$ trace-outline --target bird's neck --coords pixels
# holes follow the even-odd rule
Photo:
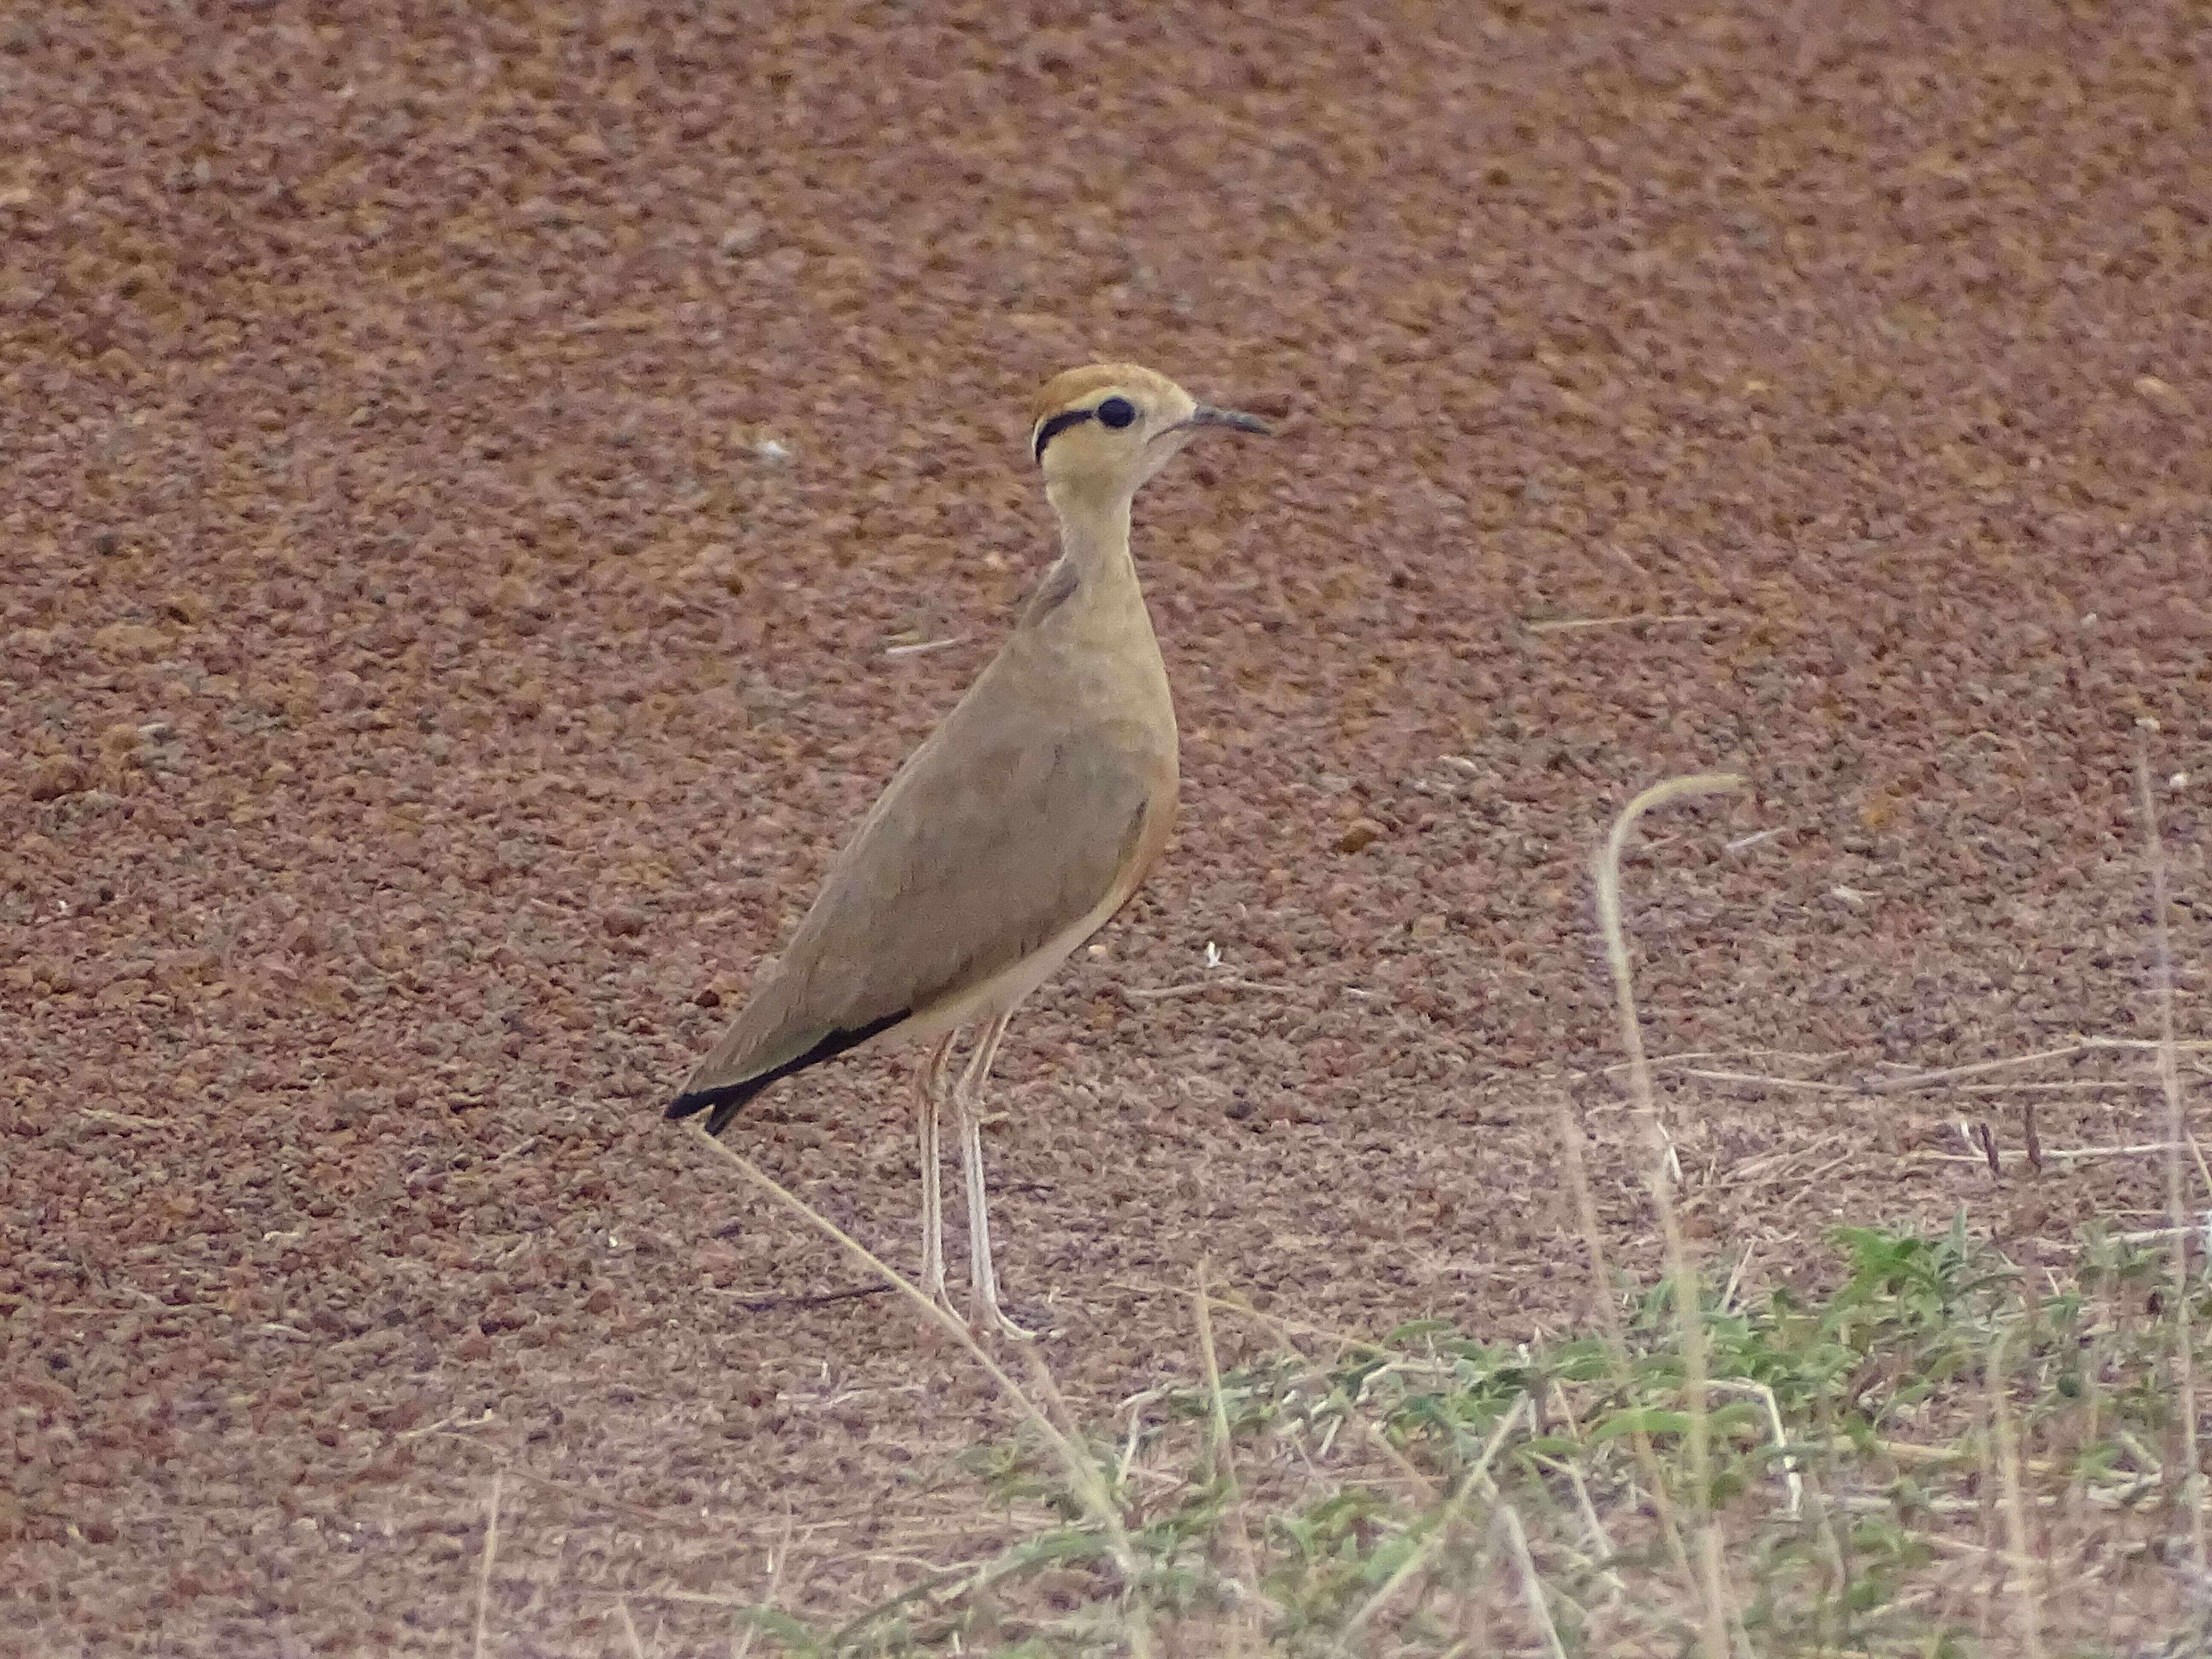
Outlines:
[[[1155,738],[1164,731],[1172,756],[1173,713],[1160,653],[1129,548],[1132,493],[1089,494],[1060,482],[1048,487],[1048,495],[1060,523],[1062,555],[1036,592],[1008,647],[1011,653],[1038,653],[1051,674],[1068,684],[1073,704],[1144,724]]]
[[[1133,587],[1136,578],[1129,547],[1132,497],[1128,491],[1087,491],[1063,481],[1048,485],[1047,496],[1060,522],[1063,556],[1080,584],[1097,592],[1126,584]]]

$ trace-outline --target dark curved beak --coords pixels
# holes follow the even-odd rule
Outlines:
[[[1270,434],[1271,429],[1260,417],[1241,411],[1200,404],[1179,426],[1186,428],[1218,427],[1262,435]]]

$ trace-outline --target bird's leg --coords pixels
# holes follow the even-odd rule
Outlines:
[[[934,1047],[925,1063],[917,1070],[916,1112],[921,1193],[921,1222],[923,1236],[921,1290],[937,1304],[950,1310],[943,1254],[939,1147],[939,1117],[954,1033],[947,1033]]]
[[[989,1237],[978,1109],[982,1086],[1011,1015],[1011,1010],[994,1018],[976,1043],[952,1092],[960,1135],[970,1232],[971,1327],[990,1326],[1011,1340],[1029,1340],[1036,1335],[1011,1320],[1000,1307]]]

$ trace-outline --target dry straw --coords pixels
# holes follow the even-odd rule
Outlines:
[[[1221,1491],[1237,1564],[1243,1575],[1236,1620],[1239,1641],[1247,1650],[1256,1650],[1261,1636],[1260,1613],[1261,1572],[1245,1516],[1244,1504],[1235,1468],[1232,1440],[1212,1322],[1208,1262],[1200,1260],[1192,1300],[1210,1409],[1210,1479]]]
[[[2160,1033],[2156,1062],[2166,1104],[2165,1169],[2174,1300],[2173,1365],[2179,1425],[2181,1478],[2172,1494],[2188,1510],[2191,1558],[2201,1580],[2209,1571],[2203,1476],[2199,1458],[2190,1303],[2189,1231],[2182,1150],[2190,1142],[2180,1084],[2174,1005],[2174,977],[2169,921],[2168,877],[2148,757],[2148,734],[2158,730],[2155,721],[2138,720],[2136,730],[2136,783],[2150,878]]]
[[[1632,967],[1620,908],[1620,864],[1629,836],[1644,813],[1677,801],[1740,790],[1746,781],[1735,774],[1704,774],[1671,778],[1643,792],[1620,814],[1593,860],[1598,914],[1613,977],[1621,1037],[1629,1064],[1630,1089],[1647,1142],[1647,1187],[1660,1221],[1683,1357],[1691,1528],[1697,1547],[1697,1583],[1702,1616],[1700,1645],[1705,1659],[1729,1659],[1731,1627],[1737,1624],[1723,1564],[1723,1542],[1711,1505],[1707,1346],[1699,1285],[1673,1197],[1676,1165],[1674,1152],[1658,1111],[1636,1009]],[[1611,1308],[1610,1291],[1600,1280],[1601,1302]],[[1586,1224],[1594,1247],[1595,1230]]]
[[[967,1327],[865,1247],[752,1163],[695,1123],[696,1137],[782,1206],[837,1243],[891,1285],[931,1323],[962,1346],[1034,1426],[1060,1460],[1075,1495],[1103,1533],[1133,1607],[1126,1632],[1133,1659],[1148,1659],[1153,1651],[1149,1618],[1146,1616],[1141,1566],[1104,1476],[1089,1453],[1055,1425],[1045,1411],[985,1352]],[[1035,1374],[1050,1382],[1040,1364]]]
[[[2004,1553],[2014,1592],[2013,1606],[2021,1659],[2044,1659],[2039,1563],[2031,1547],[2022,1485],[2019,1441],[2008,1396],[2008,1377],[2004,1366],[2010,1326],[1999,1326],[1984,1360],[1984,1379],[1990,1428],[2000,1480],[2007,1548]]]
[[[499,1519],[503,1480],[503,1472],[495,1469],[491,1478],[487,1502],[487,1523],[477,1584],[472,1649],[474,1659],[483,1659],[488,1635],[489,1593],[498,1544]]]

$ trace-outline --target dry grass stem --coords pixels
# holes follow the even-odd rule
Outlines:
[[[1338,1653],[1350,1656],[1354,1638],[1407,1581],[1423,1570],[1462,1519],[1467,1496],[1479,1484],[1494,1494],[1496,1486],[1488,1480],[1488,1469],[1497,1453],[1530,1407],[1528,1397],[1523,1394],[1500,1419],[1475,1462],[1467,1471],[1429,1531],[1389,1576],[1356,1611],[1340,1632],[1336,1645]]]
[[[2043,1659],[2042,1621],[2038,1561],[2031,1549],[2023,1493],[2021,1462],[2008,1395],[2008,1377],[2002,1364],[2010,1330],[2000,1328],[1985,1358],[1985,1378],[1991,1430],[2002,1498],[2009,1582],[2013,1591],[2014,1626],[2022,1659]]]
[[[1139,1563],[1101,1472],[1086,1452],[1062,1434],[1043,1411],[980,1346],[969,1330],[877,1256],[747,1159],[694,1123],[695,1135],[794,1215],[817,1229],[886,1279],[933,1325],[961,1346],[1045,1438],[1060,1461],[1080,1501],[1101,1528],[1132,1595],[1141,1594]],[[1141,1656],[1151,1653],[1150,1632],[1139,1623],[1132,1626],[1132,1650]]]
[[[2180,1148],[2172,1142],[2162,1141],[2122,1146],[2071,1148],[2042,1148],[2039,1156],[2045,1160],[2068,1161],[2177,1153]],[[1908,1162],[1948,1162],[1986,1164],[1989,1154],[1980,1152],[1971,1153],[1948,1153],[1929,1150],[1916,1150],[1904,1154]],[[1996,1152],[2001,1161],[2014,1162],[2027,1160],[2027,1153],[2024,1148],[1999,1148]]]
[[[1960,1084],[1954,1092],[1963,1095],[1984,1094],[2006,1097],[2038,1093],[2124,1092],[2139,1091],[2147,1086],[2137,1079],[2117,1078],[2051,1081],[2015,1082],[1989,1084]]]
[[[2169,918],[2168,874],[2149,767],[2147,724],[2139,720],[2136,732],[2136,783],[2150,878],[2160,1034],[2157,1065],[2166,1106],[2166,1180],[2175,1322],[2173,1362],[2180,1441],[2179,1498],[2188,1510],[2191,1559],[2200,1577],[2212,1569],[2208,1559],[2203,1473],[2199,1457],[2190,1298],[2188,1216],[2181,1149],[2190,1140],[2180,1082],[2175,1026],[2174,977]]]
[[[1778,1401],[1771,1386],[1749,1379],[1729,1379],[1709,1383],[1711,1388],[1747,1395],[1760,1401],[1765,1407],[1784,1482],[1786,1516],[1793,1521],[1801,1518],[1804,1499],[1804,1486],[1798,1459],[1786,1451],[1789,1440]]]
[[[623,1632],[627,1644],[634,1659],[647,1659],[645,1649],[625,1597],[617,1596],[615,1602],[616,1613]],[[750,1627],[748,1632],[748,1646],[750,1643]]]
[[[1601,1223],[1588,1175],[1581,1128],[1564,1093],[1553,1092],[1555,1123],[1571,1186],[1576,1199],[1579,1224],[1589,1259],[1609,1373],[1625,1395],[1633,1390],[1626,1337],[1607,1261]],[[1669,1558],[1694,1592],[1695,1580],[1667,1483],[1648,1431],[1638,1417],[1631,1425],[1631,1448],[1650,1492],[1654,1510]]]
[[[2100,1045],[2091,1039],[2027,1054],[2003,1057],[1928,1072],[1917,1072],[1897,1077],[1865,1079],[1862,1086],[1869,1092],[1893,1092],[1911,1091],[2014,1066],[2075,1056]]]
[[[1823,1065],[1851,1058],[1850,1050],[1805,1051],[1768,1048],[1700,1050],[1685,1050],[1649,1058],[1647,1063],[1652,1070],[1677,1067],[1693,1062],[1730,1060],[1741,1062],[1759,1058],[1795,1060],[1808,1065]],[[1608,1064],[1601,1069],[1605,1076],[1630,1070],[1630,1063],[1625,1060]]]
[[[1547,1603],[1543,1585],[1528,1547],[1525,1528],[1516,1509],[1510,1504],[1500,1504],[1496,1511],[1498,1524],[1504,1528],[1516,1566],[1530,1620],[1545,1643],[1547,1653],[1554,1659],[1566,1659],[1566,1652]]]
[[[1121,986],[1116,988],[1125,999],[1134,1004],[1200,994],[1210,989],[1220,988],[1284,994],[1294,988],[1231,976],[1222,976],[1181,982],[1157,988],[1135,988]]]
[[[1850,1095],[1863,1092],[1856,1086],[1818,1080],[1792,1079],[1755,1073],[1685,1067],[1680,1074],[1694,1079],[1743,1084],[1782,1090],[1794,1089],[1809,1092]]]
[[[489,1601],[492,1574],[497,1550],[499,1517],[504,1472],[495,1470],[491,1478],[487,1505],[487,1524],[478,1577],[475,1611],[473,1648],[474,1659],[483,1659],[488,1635]]]
[[[2082,1037],[2081,1046],[2085,1049],[2111,1049],[2143,1051],[2159,1051],[2170,1046],[2176,1053],[2212,1052],[2212,1039],[2178,1040],[2170,1044],[2155,1039],[2132,1039],[2106,1036]]]
[[[1617,616],[1523,622],[1524,630],[1532,633],[1572,632],[1607,628],[1643,625],[1678,625],[1717,624],[1727,619],[1691,613],[1634,613]]]
[[[773,1609],[780,1589],[782,1576],[788,1561],[794,1527],[794,1516],[787,1510],[781,1535],[770,1554],[768,1579],[759,1604],[763,1609]],[[759,1627],[757,1621],[748,1621],[741,1639],[732,1644],[732,1659],[748,1659]]]
[[[1645,1129],[1650,1160],[1645,1180],[1661,1222],[1683,1351],[1688,1479],[1692,1487],[1692,1525],[1697,1538],[1703,1620],[1702,1646],[1707,1659],[1729,1659],[1732,1620],[1722,1554],[1722,1540],[1711,1513],[1706,1340],[1700,1306],[1701,1293],[1673,1200],[1675,1159],[1657,1108],[1636,1010],[1632,967],[1620,906],[1620,866],[1629,836],[1644,814],[1674,801],[1741,790],[1745,780],[1735,774],[1704,774],[1669,779],[1639,793],[1619,815],[1593,862],[1598,914],[1613,982],[1620,1035],[1629,1063],[1632,1095]]]
[[[583,1504],[627,1516],[660,1529],[695,1532],[726,1523],[719,1518],[704,1519],[696,1511],[658,1510],[599,1494],[580,1486],[518,1468],[501,1471],[542,1490],[556,1493]],[[496,1458],[506,1455],[503,1449],[478,1439],[471,1434],[441,1425],[432,1425],[424,1430],[406,1431],[410,1434],[434,1434]],[[817,1523],[827,1526],[863,1524],[865,1516],[846,1522]]]
[[[1258,1612],[1261,1576],[1249,1528],[1235,1467],[1231,1431],[1228,1418],[1212,1322],[1208,1263],[1202,1259],[1198,1267],[1193,1306],[1211,1413],[1211,1477],[1221,1488],[1231,1540],[1245,1595],[1239,1599],[1237,1612],[1241,1639],[1247,1646],[1258,1642],[1261,1634]]]
[[[1610,1564],[1617,1559],[1619,1553],[1594,1504],[1581,1469],[1571,1461],[1564,1466],[1574,1492],[1586,1543],[1597,1560]],[[1553,1382],[1553,1407],[1574,1441],[1585,1438],[1565,1385]],[[1601,1578],[1615,1598],[1626,1593],[1626,1587],[1615,1569],[1609,1564],[1601,1571]]]

